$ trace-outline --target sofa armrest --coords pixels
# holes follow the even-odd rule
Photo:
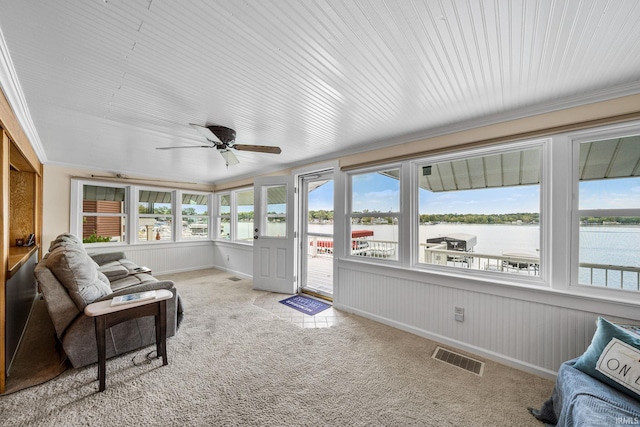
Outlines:
[[[170,280],[166,280],[162,281],[146,282],[124,288],[102,297],[93,302],[97,302],[106,300],[110,300],[117,296],[124,295],[141,292],[164,289],[171,290],[174,288],[174,282]]]
[[[91,254],[88,255],[99,265],[102,265],[109,262],[121,260],[126,258],[125,252],[119,251],[115,252],[101,253]]]
[[[69,295],[65,287],[60,283],[52,272],[46,267],[44,262],[40,262],[36,267],[34,274],[44,297],[45,303],[58,337],[62,337],[66,329],[81,312]]]

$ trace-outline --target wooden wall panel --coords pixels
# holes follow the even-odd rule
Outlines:
[[[2,189],[0,200],[0,215],[2,231],[2,239],[0,242],[0,256],[2,260],[2,268],[0,268],[0,374],[0,393],[5,392],[5,377],[6,362],[5,358],[6,344],[5,317],[6,319],[6,281],[8,277],[9,243],[8,237],[9,233],[9,194],[10,189],[9,184],[9,173],[10,141],[7,134],[0,127],[0,138],[2,145],[0,153],[0,185]]]
[[[11,190],[10,207],[10,225],[9,242],[10,246],[15,246],[16,239],[26,239],[29,234],[36,232],[35,225],[35,212],[34,207],[36,204],[36,173],[24,172],[10,170],[10,186]]]

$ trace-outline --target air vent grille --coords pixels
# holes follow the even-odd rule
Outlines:
[[[243,279],[237,277],[233,276],[234,277],[229,277],[228,280],[235,281],[239,281]]]
[[[439,360],[482,377],[485,363],[482,362],[440,347],[436,347],[432,357],[437,360]]]

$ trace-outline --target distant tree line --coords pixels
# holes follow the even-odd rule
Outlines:
[[[334,217],[333,215],[334,215],[333,211],[323,210],[310,210],[308,213],[308,217],[309,221],[323,221],[328,220],[332,221]]]
[[[628,216],[626,217],[581,217],[581,223],[584,224],[600,225],[605,224],[640,224],[640,216]]]
[[[421,214],[419,218],[421,224],[446,222],[451,223],[488,224],[508,224],[520,221],[525,224],[538,224],[540,218],[539,213],[511,213],[509,214]],[[333,211],[321,210],[313,210],[309,212],[309,221],[326,220],[333,220]],[[361,213],[371,213],[373,217],[378,218],[379,217],[384,218],[384,212],[374,211],[364,211]],[[363,221],[370,221],[370,218],[362,218]]]
[[[539,213],[511,213],[507,214],[420,214],[420,224],[431,223],[441,223],[439,222],[456,223],[483,224],[511,224],[519,221],[525,224],[538,224],[540,219]]]

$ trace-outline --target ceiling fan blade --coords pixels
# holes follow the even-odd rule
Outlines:
[[[216,147],[212,145],[208,145],[194,146],[189,145],[187,146],[181,146],[161,147],[156,147],[156,149],[161,150],[177,149],[188,148],[214,148]]]
[[[249,151],[266,153],[277,154],[281,153],[280,147],[271,146],[253,145],[239,144],[235,144],[231,147],[240,151]]]
[[[234,165],[239,163],[239,161],[235,155],[231,151],[227,150],[219,150],[220,153],[225,160],[227,166],[230,165]]]
[[[217,144],[222,142],[209,128],[202,126],[190,123],[189,125],[196,130],[203,136],[208,140],[209,140]]]

